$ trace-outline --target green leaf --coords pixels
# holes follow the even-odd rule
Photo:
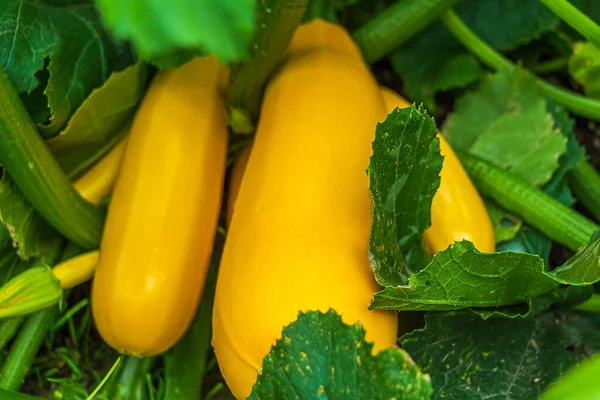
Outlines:
[[[492,318],[485,320],[469,312],[426,313],[426,328],[401,336],[400,342],[422,369],[431,375],[435,399],[476,399],[499,398],[527,400],[536,399],[548,384],[560,376],[570,367],[578,364],[582,358],[600,349],[600,325],[597,318],[564,310],[557,310],[529,318]]]
[[[596,354],[591,357],[579,365],[577,365],[570,370],[562,377],[557,381],[551,384],[541,397],[542,400],[561,400],[571,398],[575,398],[579,400],[592,400],[600,398],[600,384],[598,384],[597,378],[600,373],[600,354]]]
[[[535,78],[524,70],[518,68],[499,72],[486,78],[477,91],[468,93],[458,100],[453,114],[448,119],[443,133],[454,148],[469,152],[510,171],[536,186],[546,183],[558,167],[558,158],[565,150],[567,140],[555,126],[552,117],[547,111],[546,99],[538,92]]]
[[[188,61],[194,56],[209,54],[215,54],[224,61],[235,61],[247,56],[250,44],[253,38],[256,0],[206,0],[202,1],[186,0],[170,3],[167,7],[161,0],[96,0],[96,4],[105,22],[117,38],[131,40],[135,48],[142,58],[153,60],[161,67],[174,67]]]
[[[502,243],[497,246],[496,251],[508,251],[533,254],[538,255],[543,261],[545,265],[549,265],[549,260],[551,248],[551,240],[546,236],[537,230],[526,225],[524,225],[513,239]]]
[[[48,224],[33,208],[29,202],[21,192],[11,177],[7,174],[3,174],[0,180],[0,220],[9,232],[12,239],[17,247],[17,251],[21,258],[26,259],[39,256],[48,249],[54,246],[59,235],[57,231]]]
[[[344,398],[365,399],[428,399],[432,396],[429,378],[418,370],[407,353],[396,347],[386,349],[372,356],[372,343],[365,342],[365,330],[360,324],[346,325],[334,310],[330,310],[326,313],[316,312],[299,313],[298,319],[283,329],[282,336],[264,359],[262,368],[249,399],[340,399]]]
[[[403,79],[407,93],[413,101],[423,101],[428,109],[433,111],[435,107],[435,94],[440,91],[463,88],[483,77],[483,70],[479,63],[472,55],[465,51],[463,47],[443,25],[434,23],[397,50],[391,56],[393,68]],[[505,51],[511,50],[540,37],[540,35],[556,28],[561,21],[539,1],[521,0],[463,0],[456,7],[456,12],[482,40],[498,50]]]
[[[484,77],[484,71],[475,57],[463,51],[460,43],[454,40],[450,32],[441,24],[434,23],[412,39],[406,44],[391,54],[390,59],[394,71],[402,77],[408,97],[414,101],[422,101],[429,110],[435,110],[435,96],[436,92],[458,88],[462,88]]]
[[[519,217],[513,215],[499,207],[490,200],[486,200],[485,205],[489,216],[493,225],[495,238],[496,243],[501,243],[513,239],[524,223]]]
[[[562,284],[577,285],[589,285],[600,281],[600,232],[596,232],[591,238],[589,243],[571,258],[563,265],[548,273],[552,277]]]
[[[528,254],[507,252],[503,253],[479,253],[470,241],[460,241],[443,251],[438,252],[429,265],[418,273],[410,277],[407,286],[387,286],[382,292],[376,293],[369,309],[420,310],[453,310],[470,307],[492,307],[526,303],[530,299],[550,291],[558,285],[555,281],[544,274],[542,260],[537,256]]]
[[[92,89],[100,85],[116,66],[118,49],[103,32],[93,5],[87,4],[60,7],[40,2],[25,2],[18,0],[0,0],[1,13],[0,18],[0,50],[0,62],[4,67],[11,81],[19,93],[30,93],[41,84],[36,74],[42,71],[47,60],[48,83],[43,93],[39,90],[37,101],[25,103],[35,108],[33,114],[38,115],[43,109],[39,102],[42,95],[46,97],[47,105],[50,109],[50,120],[40,128],[45,136],[49,137],[62,128],[72,113],[82,102]]]
[[[373,222],[369,245],[369,257],[378,282],[383,285],[402,284],[419,266],[416,260],[424,259],[420,240],[423,232],[430,224],[430,212],[431,202],[440,182],[439,174],[441,170],[443,159],[440,153],[435,123],[422,108],[417,109],[413,105],[403,109],[396,109],[388,115],[385,121],[377,125],[372,155],[368,169],[371,195],[373,200]]]
[[[532,299],[549,292],[560,284],[581,286],[594,284],[600,280],[600,232],[596,232],[588,244],[561,266],[549,272],[545,271],[543,261],[538,255],[508,251],[500,253],[479,253],[469,241],[458,242],[446,250],[436,254],[430,264],[418,273],[410,277],[407,286],[388,286],[376,295],[369,309],[416,310],[438,311],[477,307],[494,307],[524,304],[528,304],[530,308]],[[518,233],[525,234],[526,230]]]
[[[114,72],[102,86],[92,91],[90,95],[72,116],[65,128],[59,135],[47,141],[49,147],[63,169],[68,172],[75,170],[84,161],[100,147],[108,142],[124,128],[134,113],[145,92],[147,73],[146,65],[140,62],[122,71]]]
[[[600,98],[600,49],[590,42],[578,42],[573,47],[573,55],[569,60],[568,68],[571,75],[578,83],[582,85],[587,96],[596,98]]]
[[[547,106],[547,110],[552,116],[556,127],[567,140],[566,151],[559,157],[558,161],[559,167],[554,173],[551,179],[543,188],[546,193],[562,203],[571,206],[575,201],[568,186],[567,180],[565,178],[567,173],[585,156],[585,152],[582,146],[580,146],[574,132],[574,122],[564,108],[554,102],[549,100]]]

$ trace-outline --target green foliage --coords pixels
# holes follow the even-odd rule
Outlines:
[[[122,61],[121,50],[104,33],[99,22],[93,5],[83,4],[76,7],[56,5],[51,5],[44,2],[25,2],[17,0],[0,0],[0,33],[0,61],[18,93],[22,93],[27,99],[26,104],[35,121],[41,124],[41,129],[46,137],[50,137],[62,128],[72,113],[84,100],[91,90],[99,86]]]
[[[410,277],[408,285],[402,286],[388,286],[381,292],[377,293],[370,307],[372,309],[421,310],[452,310],[470,307],[492,307],[527,303],[531,299],[547,292],[556,287],[557,283],[545,275],[542,259],[534,255],[508,252],[502,253],[479,253],[469,241],[461,241],[435,255],[431,263],[417,274]]]
[[[214,54],[224,61],[233,61],[242,59],[248,55],[249,46],[253,40],[256,4],[256,0],[206,0],[202,1],[186,0],[166,4],[159,0],[95,0],[105,22],[117,38],[130,40],[141,57],[152,61],[160,67],[172,67],[181,65],[195,56]]]
[[[366,342],[364,329],[360,324],[346,325],[334,310],[330,310],[326,313],[312,311],[305,313],[299,313],[298,319],[283,329],[282,338],[278,340],[264,360],[262,372],[259,376],[249,399],[294,399],[325,398],[329,399],[360,398],[378,400],[397,399],[418,400],[431,398],[431,385],[428,376],[421,373],[415,366],[409,355],[404,351],[395,347],[383,350],[374,355],[372,353],[372,343]]]
[[[583,86],[586,95],[596,98],[600,98],[600,49],[590,42],[578,42],[573,47],[573,55],[569,61],[569,72],[576,81]]]
[[[377,125],[372,155],[368,170],[370,178],[370,189],[373,202],[373,221],[369,246],[369,257],[378,282],[383,285],[397,285],[407,281],[409,276],[418,271],[423,261],[424,256],[420,241],[423,232],[431,224],[430,213],[431,202],[440,182],[439,174],[443,159],[440,154],[435,123],[422,108],[418,109],[413,105],[403,109],[396,109],[388,115],[385,121]]]
[[[535,186],[541,185],[547,182],[558,167],[558,158],[566,149],[566,139],[554,125],[552,117],[548,112],[546,99],[536,90],[537,84],[533,76],[518,68],[500,72],[485,78],[478,90],[466,94],[457,101],[454,113],[450,116],[444,129],[444,135],[455,149],[466,151],[510,171]]]
[[[391,58],[394,69],[404,80],[409,97],[414,101],[423,101],[430,111],[435,109],[435,94],[440,91],[464,88],[483,77],[483,70],[475,58],[464,50],[461,45],[442,24],[434,23],[392,54]],[[519,0],[462,0],[456,8],[456,12],[481,39],[500,51],[509,51],[540,37],[544,33],[555,29],[560,20],[539,1]]]
[[[403,336],[399,339],[402,345],[411,355],[419,367],[431,375],[435,398],[460,399],[508,398],[515,399],[537,399],[544,389],[567,370],[600,348],[600,327],[598,318],[559,309],[530,318],[492,318],[485,320],[469,312],[429,313],[425,314],[426,327]]]

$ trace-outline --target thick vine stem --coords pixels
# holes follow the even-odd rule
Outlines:
[[[600,175],[594,166],[584,159],[581,159],[568,174],[568,184],[575,194],[578,202],[584,205],[589,212],[594,216],[597,221],[600,221]]]
[[[464,152],[456,151],[458,156],[477,188],[483,195],[491,198],[504,208],[519,215],[532,226],[538,229],[547,236],[575,251],[587,245],[594,232],[600,229],[600,227],[577,212],[555,200],[544,192],[528,184],[512,174],[477,157]]]
[[[300,24],[309,0],[267,0],[259,2],[256,35],[252,57],[247,61],[232,67],[229,84],[227,91],[227,99],[232,108],[230,121],[234,130],[239,133],[250,133],[251,125],[247,119],[257,120],[260,108],[262,92],[268,79],[279,64],[291,40],[296,28]]]
[[[574,6],[567,0],[540,0],[543,4],[575,30],[592,43],[600,49],[600,26]]]
[[[353,32],[353,38],[361,50],[366,63],[370,64],[379,60],[404,43],[456,4],[459,0],[400,0],[393,5]]]
[[[103,211],[87,202],[76,192],[68,178],[62,171],[38,133],[4,70],[0,66],[0,162],[36,210],[55,228],[68,239],[87,249],[97,248],[102,232],[104,215]]]
[[[445,25],[462,44],[485,64],[494,70],[499,70],[516,67],[510,60],[499,53],[484,42],[460,19],[460,17],[450,10],[445,13],[441,18]],[[543,93],[568,109],[573,113],[584,117],[596,120],[600,120],[600,101],[576,94],[540,79],[538,79],[538,85]]]

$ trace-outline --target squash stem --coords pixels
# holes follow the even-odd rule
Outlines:
[[[568,172],[568,184],[575,194],[578,202],[580,202],[594,217],[596,221],[600,221],[600,175],[594,166],[590,164],[586,159],[580,159],[573,169]]]
[[[76,191],[53,157],[33,124],[3,68],[0,67],[0,162],[32,205],[50,224],[71,241],[87,249],[98,247],[102,232],[104,215],[102,210],[85,201]]]
[[[519,215],[527,222],[550,238],[562,244],[575,251],[586,245],[594,232],[600,229],[600,227],[580,214],[557,201],[545,193],[517,177],[477,157],[461,151],[456,151],[462,163],[478,189],[483,195],[493,199],[504,208]]]
[[[540,1],[567,24],[600,49],[600,26],[570,3],[568,0],[540,0]]]
[[[352,35],[362,52],[366,63],[371,64],[381,59],[419,32],[456,4],[459,0],[400,0],[354,31]]]
[[[24,317],[14,317],[0,320],[0,353],[2,352],[7,344],[16,334],[24,321]]]
[[[484,42],[460,19],[460,17],[450,10],[445,13],[441,18],[443,23],[462,44],[485,64],[489,67],[498,71],[504,69],[511,68],[515,68],[513,62],[499,53]],[[543,93],[568,109],[573,113],[577,115],[596,120],[600,120],[600,100],[592,99],[569,91],[538,78],[537,82],[539,87]]]
[[[216,267],[217,263],[213,263],[208,272],[202,299],[194,320],[185,335],[175,346],[171,352],[165,355],[165,394],[162,400],[175,400],[198,399],[202,397],[204,376],[207,371],[208,356],[211,348],[211,331],[212,311],[215,291],[217,271]]]
[[[146,377],[155,361],[155,358],[140,358],[129,356],[125,358],[116,383],[115,391],[112,398],[115,400],[143,400],[147,398],[146,391]]]
[[[256,33],[251,59],[232,68],[227,93],[227,100],[232,108],[230,120],[233,130],[239,133],[251,133],[251,124],[246,119],[257,121],[264,87],[267,81],[279,64],[291,40],[296,28],[300,24],[309,0],[266,0],[259,3]]]

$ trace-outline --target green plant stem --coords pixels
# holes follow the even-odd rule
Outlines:
[[[353,32],[353,38],[360,48],[366,63],[370,64],[379,60],[404,43],[456,4],[459,0],[400,0]]]
[[[338,23],[338,21],[335,4],[329,0],[310,0],[303,16],[302,22],[305,23],[315,19],[321,19],[333,23]]]
[[[233,108],[245,110],[251,120],[256,121],[259,113],[263,89],[267,81],[279,64],[297,27],[301,21],[309,0],[265,0],[258,3],[259,5],[253,54],[249,60],[232,68],[227,95],[228,101]],[[245,122],[237,122],[233,116],[232,128],[241,133],[250,133],[236,129],[236,123],[245,127]],[[240,115],[239,111],[231,115]]]
[[[194,320],[185,335],[176,345],[171,352],[165,355],[165,394],[162,400],[176,400],[201,399],[204,377],[207,371],[208,354],[211,348],[211,330],[212,312],[217,272],[216,263],[213,263],[208,273],[202,299]]]
[[[443,15],[441,19],[445,25],[462,44],[485,64],[491,68],[496,70],[500,70],[510,68],[515,68],[515,65],[507,58],[502,55],[482,41],[453,11],[448,11]],[[557,86],[540,79],[537,79],[538,85],[543,93],[568,109],[573,113],[584,117],[596,120],[600,120],[600,101],[585,97],[561,88]]]
[[[567,0],[540,0],[543,4],[564,21],[571,27],[600,49],[600,27],[590,18],[584,14],[574,6]]]
[[[598,294],[594,293],[589,299],[575,306],[574,309],[582,311],[591,312],[596,312],[596,313],[600,312],[600,294]]]
[[[18,390],[22,384],[31,363],[34,359],[40,348],[50,327],[58,314],[58,307],[53,307],[48,309],[38,312],[28,317],[20,332],[12,346],[10,351],[0,372],[0,388],[8,390]]]
[[[98,246],[102,232],[104,215],[103,211],[84,200],[76,191],[51,154],[28,115],[4,70],[0,66],[0,162],[16,183],[19,188],[38,212],[55,228],[68,239],[87,249],[92,249]]]
[[[127,356],[124,361],[117,380],[115,383],[115,391],[112,398],[115,400],[144,400],[147,398],[146,387],[146,375],[150,370],[156,358],[139,358],[131,356]]]
[[[536,64],[528,67],[528,68],[532,73],[541,74],[547,74],[565,69],[568,65],[569,60],[571,56],[565,56]]]
[[[517,177],[479,158],[464,152],[457,151],[459,158],[478,189],[482,194],[493,199],[502,207],[517,214],[532,226],[538,229],[547,236],[575,251],[586,245],[595,231],[600,229],[600,227],[580,214],[555,200],[542,191],[534,187]]]
[[[21,326],[23,322],[24,318],[22,317],[14,317],[0,320],[0,353],[3,351],[7,343],[14,337]]]
[[[584,205],[589,212],[593,215],[596,221],[600,221],[600,175],[594,166],[590,164],[586,159],[580,159],[573,169],[568,172],[568,184],[575,194],[577,201]]]

